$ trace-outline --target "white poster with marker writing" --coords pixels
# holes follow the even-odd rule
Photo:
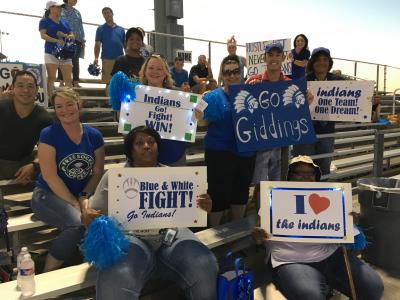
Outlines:
[[[276,40],[272,40],[256,42],[246,43],[246,48],[247,70],[248,70],[247,75],[250,76],[258,74],[262,74],[266,69],[266,65],[264,61],[265,47],[270,44],[275,43],[280,43],[283,47],[285,58],[284,62],[282,64],[281,71],[286,75],[291,75],[291,62],[288,58],[288,54],[291,50],[291,39],[280,39]]]
[[[374,81],[368,81],[342,80],[340,81],[308,81],[308,88],[314,96],[314,100],[310,106],[311,117],[313,120],[330,121],[361,122],[371,122],[372,102],[374,87]]]
[[[260,209],[261,227],[267,231],[271,236],[271,240],[297,242],[328,243],[354,243],[353,219],[350,214],[352,211],[352,196],[350,183],[318,183],[296,182],[261,182],[261,204]]]
[[[205,194],[207,190],[206,167],[157,167],[155,168],[114,168],[109,170],[109,180],[108,211],[109,215],[115,218],[127,230],[137,230],[156,229],[176,227],[202,227],[207,226],[207,213],[203,210],[197,207],[196,200],[199,195]]]
[[[192,117],[197,103],[201,98],[201,95],[142,85],[137,85],[135,89],[136,99],[130,102],[121,103],[121,108],[118,132],[127,134],[132,129],[138,126],[145,126],[153,128],[160,134],[161,138],[189,142],[194,142],[196,137],[197,121]]]

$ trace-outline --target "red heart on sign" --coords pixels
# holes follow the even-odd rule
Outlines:
[[[330,205],[330,201],[328,198],[324,197],[320,197],[318,194],[314,193],[309,196],[309,203],[311,207],[315,214],[318,214],[323,211],[327,209]]]

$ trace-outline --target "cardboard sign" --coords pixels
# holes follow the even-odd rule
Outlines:
[[[182,58],[184,61],[184,63],[190,63],[191,65],[192,61],[192,51],[178,50],[176,50],[176,57]]]
[[[118,132],[123,133],[127,133],[135,127],[145,125],[154,129],[160,134],[161,138],[166,139],[183,141],[188,142],[194,142],[196,137],[197,121],[192,118],[197,102],[201,99],[201,95],[141,85],[137,85],[135,89],[136,95],[136,99],[128,103],[122,103],[120,117]]]
[[[296,242],[341,243],[354,243],[353,219],[349,213],[352,211],[352,196],[350,183],[279,182],[274,182],[261,182],[261,207],[259,212],[261,219],[261,227],[271,234],[271,240]]]
[[[45,65],[41,64],[35,64],[15,62],[0,62],[0,90],[1,92],[8,88],[12,84],[12,80],[14,75],[16,71],[20,70],[24,70],[29,71],[35,75],[37,80],[38,86],[38,93],[36,99],[36,103],[44,107],[48,107],[47,84],[45,76],[46,72],[45,69]]]
[[[109,179],[108,214],[114,217],[123,225],[124,229],[129,230],[155,229],[177,227],[200,227],[207,226],[207,213],[196,206],[196,199],[198,195],[205,194],[207,190],[206,167],[158,167],[156,168],[114,168],[109,170]]]
[[[363,122],[371,122],[372,100],[374,89],[374,81],[347,81],[308,81],[308,87],[315,97],[313,102],[310,107],[311,116],[313,120],[332,121]]]
[[[283,47],[284,54],[285,56],[285,60],[282,64],[281,71],[286,75],[291,75],[292,71],[292,66],[291,62],[286,55],[291,51],[291,39],[281,39],[279,40],[274,40],[264,41],[258,42],[246,43],[247,72],[248,77],[249,76],[262,73],[266,70],[266,65],[264,61],[265,47],[270,44],[275,43],[280,43]]]
[[[293,81],[268,82],[260,84],[250,85],[238,85],[230,86],[229,91],[229,96],[233,104],[232,114],[238,150],[241,152],[254,151],[296,144],[309,144],[315,142],[316,138],[306,97],[306,83],[305,78]]]

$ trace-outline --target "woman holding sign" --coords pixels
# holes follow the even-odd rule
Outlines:
[[[322,47],[320,47],[313,50],[310,60],[307,66],[307,81],[324,81],[343,80],[343,78],[334,74],[329,72],[333,65],[333,61],[331,57],[329,49]],[[320,138],[317,142],[311,144],[293,145],[293,156],[302,155],[312,155],[332,153],[334,149],[334,137]],[[315,134],[333,134],[335,131],[335,121],[313,121]],[[316,162],[321,168],[322,175],[326,175],[330,173],[330,166],[332,158],[330,157],[317,159]]]
[[[41,173],[38,178],[32,197],[32,210],[39,219],[59,229],[61,232],[50,248],[43,271],[51,271],[61,266],[63,262],[73,254],[84,235],[85,229],[80,218],[86,218],[87,214],[97,213],[88,208],[88,198],[94,191],[104,172],[104,142],[101,134],[98,130],[82,124],[79,117],[80,106],[79,95],[70,88],[61,88],[55,92],[51,99],[54,104],[57,122],[41,131],[38,149],[38,155]]]
[[[255,152],[238,152],[236,145],[232,115],[233,105],[229,98],[228,94],[229,86],[241,83],[241,76],[240,63],[237,57],[231,57],[227,56],[221,63],[221,71],[223,83],[223,88],[219,88],[205,95],[204,100],[208,105],[203,112],[198,106],[195,111],[197,119],[206,119],[209,123],[207,133],[204,139],[205,147],[205,160],[207,167],[208,191],[214,201],[213,210],[209,217],[209,226],[216,226],[220,224],[224,211],[230,209],[232,220],[243,218],[245,211],[249,193],[249,188],[254,170],[255,164]]]
[[[152,54],[143,64],[139,72],[139,79],[142,84],[153,87],[168,89],[173,89],[173,80],[167,65],[166,60],[159,55]],[[186,161],[186,143],[181,141],[174,140],[162,139],[162,145],[159,149],[160,153],[158,158],[160,163],[168,165],[179,166],[185,165]],[[119,113],[121,105],[119,95],[120,91],[115,91],[115,96],[113,91],[120,88],[118,81],[120,80],[120,75],[118,71],[113,77],[110,83],[110,103],[114,111]],[[133,88],[134,88],[137,83],[133,83]]]
[[[274,279],[279,289],[288,300],[307,299],[316,299],[325,300],[330,288],[333,288],[350,297],[351,293],[348,277],[348,270],[346,269],[345,260],[338,244],[326,244],[291,242],[273,241],[268,240],[268,234],[263,228],[255,228],[252,234],[257,243],[264,244],[267,248],[272,263]],[[381,299],[384,287],[381,279],[377,273],[370,267],[357,258],[354,253],[348,252],[347,254],[357,297],[357,299],[376,300]],[[306,182],[318,182],[321,176],[321,172],[318,166],[307,156],[297,156],[290,161],[287,181]]]
[[[96,293],[96,299],[138,299],[143,287],[149,279],[156,277],[176,282],[185,292],[187,299],[199,299],[209,300],[216,299],[217,262],[211,251],[197,239],[195,235],[187,228],[180,228],[176,230],[166,229],[155,229],[130,231],[124,233],[129,236],[130,246],[127,254],[109,267],[99,271],[97,280]],[[125,139],[125,154],[128,160],[125,167],[138,167],[142,168],[163,167],[159,162],[159,149],[162,142],[159,134],[153,129],[141,125],[129,132]],[[103,177],[91,201],[91,207],[100,210],[107,215],[108,209],[108,172]],[[201,195],[197,200],[197,205],[208,213],[211,209],[212,203],[209,195]],[[93,227],[89,227],[90,232]]]

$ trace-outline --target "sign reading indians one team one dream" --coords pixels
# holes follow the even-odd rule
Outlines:
[[[197,196],[205,194],[207,189],[206,172],[206,167],[157,167],[155,168],[114,168],[109,170],[109,191],[108,214],[116,218],[123,226],[126,230],[137,230],[166,228],[177,227],[198,227],[207,226],[207,213],[198,207],[196,203]]]
[[[291,69],[292,65],[290,60],[289,60],[287,55],[291,50],[291,39],[281,39],[277,40],[273,40],[265,41],[258,42],[246,43],[246,48],[247,70],[248,70],[247,75],[249,76],[262,73],[266,70],[266,65],[264,61],[265,47],[270,44],[275,43],[280,43],[283,47],[284,54],[285,56],[285,60],[282,65],[281,70],[285,75],[291,75],[292,73]]]
[[[296,144],[309,144],[315,142],[316,138],[306,97],[306,81],[304,77],[303,79],[288,81],[273,82],[251,85],[238,85],[230,86],[229,91],[229,96],[233,105],[232,114],[238,150],[241,152],[254,151]]]
[[[365,122],[371,122],[372,102],[374,87],[374,81],[344,81],[308,81],[308,89],[314,94],[314,101],[310,106],[311,116],[313,120],[332,121]]]
[[[194,142],[196,134],[197,122],[192,116],[196,105],[201,96],[197,94],[187,93],[181,91],[177,91],[141,85],[137,85],[135,89],[136,95],[136,99],[128,103],[122,103],[120,117],[118,132],[123,133],[127,133],[135,127],[145,125],[155,129],[160,135],[164,139],[176,140],[190,142]]]
[[[261,227],[267,231],[271,236],[271,240],[288,241],[292,242],[333,243],[354,243],[354,238],[353,223],[352,216],[349,214],[352,210],[352,204],[351,183],[345,183],[277,182],[261,182],[261,205],[260,209]]]

